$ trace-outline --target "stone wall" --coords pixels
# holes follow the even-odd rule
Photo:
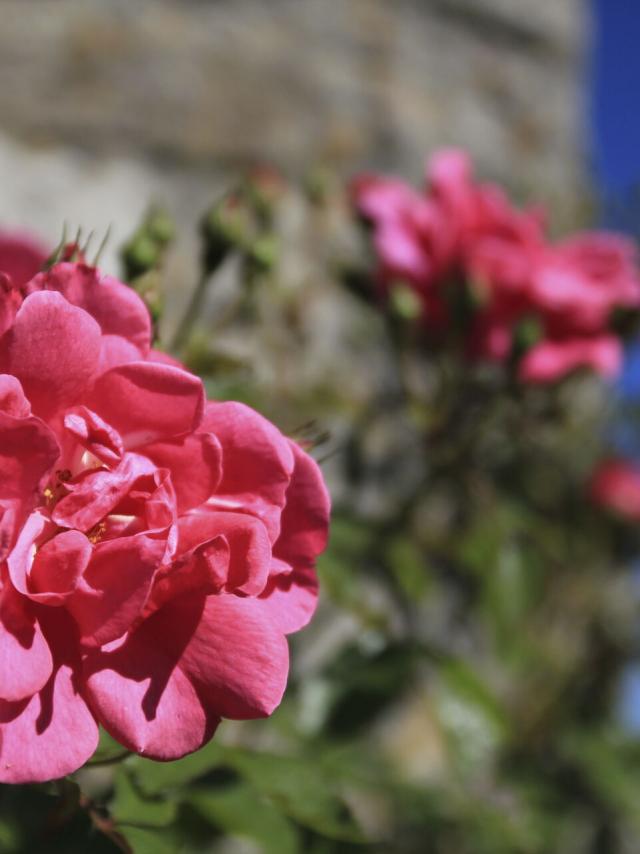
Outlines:
[[[582,181],[581,120],[581,75],[585,12],[581,0],[534,3],[522,0],[3,0],[0,10],[0,112],[4,137],[0,138],[0,221],[29,221],[55,240],[63,219],[100,230],[116,222],[116,238],[126,231],[150,197],[167,198],[182,220],[204,204],[228,167],[268,158],[294,174],[313,161],[329,161],[345,173],[364,166],[377,166],[419,176],[425,151],[440,144],[462,144],[474,151],[484,172],[534,189],[541,198],[574,200]]]

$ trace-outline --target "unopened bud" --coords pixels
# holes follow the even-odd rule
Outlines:
[[[516,356],[521,356],[533,347],[541,340],[543,333],[542,327],[539,319],[534,316],[527,316],[520,320],[515,327],[513,342],[513,351]]]
[[[175,227],[172,219],[164,209],[157,207],[153,207],[149,212],[145,221],[145,225],[148,236],[158,245],[165,248],[174,238],[175,234]]]
[[[246,190],[248,201],[262,225],[268,227],[272,225],[275,212],[278,203],[284,195],[286,184],[280,172],[271,165],[263,165],[251,170],[247,177]]]
[[[392,285],[389,294],[389,303],[392,313],[401,318],[408,321],[416,320],[422,314],[423,306],[419,296],[409,285],[403,282],[397,282]]]
[[[121,255],[125,268],[125,275],[128,281],[135,279],[152,270],[156,267],[160,257],[160,247],[145,231],[139,230],[127,244],[123,247]]]
[[[133,289],[138,293],[145,303],[148,309],[154,325],[158,323],[161,317],[164,307],[164,296],[160,284],[160,279],[158,271],[153,269],[135,279],[132,284]]]
[[[247,255],[249,262],[253,267],[256,272],[270,272],[275,266],[278,260],[279,254],[279,244],[276,236],[271,234],[261,236],[251,244]]]
[[[253,231],[250,212],[242,195],[236,192],[227,195],[213,206],[205,215],[201,222],[201,234],[204,242],[203,251],[203,261],[206,272],[212,272],[219,266],[230,251],[240,248],[244,249],[250,243]]]
[[[316,167],[307,174],[304,181],[304,191],[310,203],[315,206],[320,207],[325,205],[330,194],[331,188],[331,177],[329,172],[324,168]]]

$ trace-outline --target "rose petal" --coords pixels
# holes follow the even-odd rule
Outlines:
[[[79,680],[77,676],[79,664],[75,651],[73,624],[61,608],[52,610],[42,608],[43,628],[55,658],[53,674],[42,690],[28,701],[14,704],[0,702],[0,782],[13,783],[42,782],[64,776],[76,770],[90,758],[97,746],[99,733],[95,720],[79,690]]]
[[[199,748],[211,738],[219,722],[219,716],[204,704],[201,693],[180,667],[180,658],[202,616],[204,600],[201,596],[182,598],[183,607],[174,614],[175,608],[169,606],[148,619],[114,652],[95,651],[87,656],[84,666],[87,693],[101,723],[113,737],[134,751],[154,759],[163,760],[176,759]],[[170,641],[165,633],[170,631]]]
[[[25,396],[21,384],[15,377],[5,374],[0,374],[0,411],[17,418],[25,418],[31,414],[31,407],[29,402]]]
[[[271,545],[265,525],[258,519],[247,514],[239,513],[219,512],[206,507],[179,518],[179,553],[189,551],[201,544],[222,536],[228,545],[229,551],[229,562],[225,582],[226,590],[257,596],[264,588],[268,577],[271,561]]]
[[[53,434],[39,418],[31,417],[17,419],[0,412],[0,561],[4,559],[14,543],[21,526],[35,505],[43,484],[51,472],[59,455],[59,447]]]
[[[84,311],[71,305],[59,294],[52,292],[39,292],[26,298],[16,316],[14,324],[0,340],[0,371],[14,375],[21,383],[35,414],[48,418],[62,407],[74,404],[92,383],[96,373],[100,349],[100,328],[93,318]]]
[[[3,335],[13,324],[15,320],[16,314],[23,300],[21,293],[10,277],[0,269],[0,335]]]
[[[81,641],[85,646],[100,646],[118,638],[128,630],[142,611],[148,596],[154,574],[163,561],[166,550],[166,539],[142,533],[129,537],[121,537],[101,543],[95,547],[93,557],[82,579],[82,585],[67,602],[67,608],[74,617],[80,629]]]
[[[48,252],[42,244],[29,234],[11,233],[2,232],[0,236],[0,271],[8,275],[14,284],[19,288],[26,284],[29,280],[37,274],[47,260]]]
[[[83,406],[79,406],[66,414],[64,418],[64,426],[71,435],[96,458],[107,465],[118,465],[122,458],[124,451],[121,437],[113,428],[95,413]]]
[[[110,335],[103,335],[101,342],[101,349],[98,374],[102,374],[113,368],[126,364],[139,361],[141,356],[140,349],[126,339],[118,336]]]
[[[151,326],[149,313],[142,299],[129,287],[110,276],[102,275],[96,268],[80,263],[58,263],[29,282],[28,293],[40,290],[56,291],[62,294],[70,303],[85,310],[97,321],[103,334],[107,336],[118,336],[127,340],[137,348],[139,357],[147,354],[150,348]]]
[[[288,634],[299,630],[308,624],[316,610],[318,598],[318,583],[317,576],[314,570],[306,568],[297,570],[287,575],[277,575],[270,578],[264,591],[259,597],[259,601],[270,621],[284,633]]]
[[[53,520],[62,527],[73,528],[87,532],[111,512],[123,499],[140,476],[154,471],[150,464],[143,458],[134,454],[127,454],[115,470],[101,469],[83,472],[78,479],[65,483],[70,493],[59,500],[51,515]]]
[[[182,597],[153,614],[131,635],[127,642],[111,653],[93,652],[85,661],[86,684],[91,703],[103,725],[120,741],[156,759],[173,759],[198,748],[210,738],[219,716],[242,719],[262,717],[271,713],[280,701],[286,684],[288,665],[288,648],[283,635],[265,617],[256,599],[222,595],[207,597],[191,595]]]
[[[83,402],[119,432],[128,450],[156,442],[179,437],[194,431],[198,426],[202,417],[204,402],[204,392],[201,381],[196,377],[177,368],[152,362],[135,362],[112,369],[99,378],[93,390]]]
[[[612,335],[603,335],[592,338],[580,338],[557,341],[543,341],[531,348],[520,363],[519,372],[520,379],[525,382],[543,383],[556,381],[576,369],[582,367],[590,368],[605,377],[614,377],[619,373],[622,363],[622,350],[620,340]]]
[[[179,514],[204,503],[216,490],[220,482],[222,473],[222,450],[218,440],[212,433],[199,433],[180,440],[149,445],[144,448],[144,454],[160,468],[169,469],[176,495]]]
[[[222,510],[226,509],[255,514],[265,523],[272,542],[276,539],[280,529],[280,516],[286,500],[286,492],[293,469],[293,454],[288,441],[275,426],[250,408],[240,403],[208,403],[200,430],[213,432],[221,443],[223,451],[223,477],[216,494],[209,500],[212,506]]]
[[[78,531],[69,530],[61,532],[47,542],[37,551],[29,575],[29,587],[34,600],[51,605],[61,605],[72,595],[88,565],[92,555],[92,548],[88,538]]]
[[[201,686],[212,709],[222,717],[237,719],[250,719],[270,715],[279,704],[286,686],[288,671],[288,647],[282,632],[271,622],[258,599],[223,594],[208,597],[199,622],[180,659],[180,667],[195,682]],[[188,619],[193,606],[188,596],[166,608],[168,625],[172,625]]]
[[[286,505],[282,515],[280,536],[274,547],[274,556],[288,563],[293,567],[313,567],[317,556],[325,550],[327,542],[330,512],[330,497],[326,488],[322,474],[316,462],[295,442],[290,442],[295,461],[295,466],[289,487],[286,494]]]
[[[35,617],[27,612],[23,600],[9,584],[0,592],[0,699],[11,702],[19,701],[36,693],[47,683],[52,671],[53,663],[48,644]]]

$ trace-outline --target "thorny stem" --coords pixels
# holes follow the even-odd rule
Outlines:
[[[80,792],[80,799],[79,803],[80,807],[86,811],[94,827],[110,839],[119,849],[127,854],[133,854],[133,850],[123,835],[116,830],[115,824],[112,818],[103,814],[89,797]]]

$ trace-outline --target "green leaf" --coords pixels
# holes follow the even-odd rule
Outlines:
[[[134,784],[131,772],[123,767],[116,776],[114,790],[114,796],[110,806],[110,810],[113,816],[119,824],[130,824],[139,826],[160,827],[170,824],[174,819],[176,812],[176,803],[164,797],[145,797]]]
[[[300,849],[300,841],[298,832],[288,819],[267,799],[259,796],[253,788],[245,783],[221,789],[199,790],[192,794],[189,799],[192,806],[206,818],[213,821],[224,832],[233,836],[246,837],[259,843],[264,854],[296,854]]]
[[[455,756],[463,773],[476,767],[480,767],[490,759],[505,736],[507,728],[507,719],[499,703],[485,683],[474,671],[470,665],[463,661],[450,661],[443,665],[440,672],[441,684],[436,699],[436,705],[441,723],[448,736]]]
[[[424,595],[429,585],[429,578],[423,554],[416,544],[410,540],[406,534],[392,539],[388,545],[386,557],[397,584],[408,598],[413,601],[419,601]]]
[[[130,761],[130,767],[141,790],[148,795],[156,795],[160,793],[176,789],[218,767],[225,763],[225,749],[213,740],[199,751],[174,762],[160,763],[136,757]]]
[[[309,758],[289,757],[238,750],[229,750],[229,763],[259,792],[270,797],[275,805],[284,813],[303,825],[329,837],[347,841],[360,842],[364,839],[339,791],[337,781],[326,773],[316,760]]]
[[[577,732],[565,737],[565,751],[583,770],[592,788],[608,805],[614,811],[627,817],[633,824],[637,831],[640,827],[640,814],[638,807],[640,800],[640,757],[637,742],[632,742],[613,732]]]
[[[506,541],[499,551],[491,571],[486,574],[483,587],[483,599],[495,638],[502,652],[512,657],[521,649],[524,638],[521,629],[524,620],[535,600],[538,575],[532,546],[525,548],[512,541]]]
[[[347,609],[358,614],[365,620],[369,617],[368,610],[363,601],[358,570],[363,560],[363,556],[371,542],[372,532],[367,526],[344,516],[334,515],[332,522],[330,540],[328,548],[318,561],[318,572],[323,589],[334,602]]]
[[[167,829],[151,829],[135,827],[126,827],[124,830],[124,836],[135,854],[175,854],[182,849],[179,842],[173,833],[167,833]]]

